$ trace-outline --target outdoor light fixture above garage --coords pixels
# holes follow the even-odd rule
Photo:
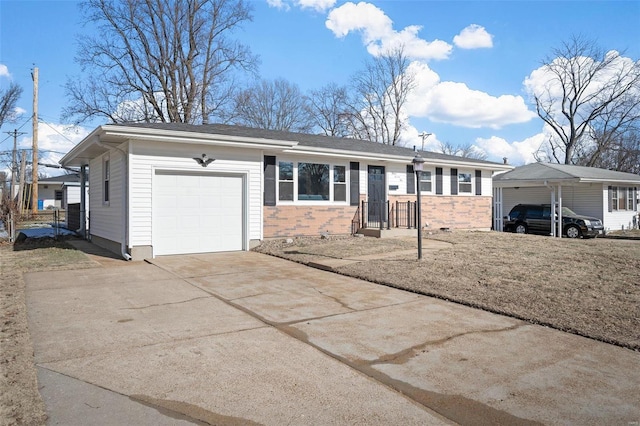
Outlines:
[[[193,157],[194,160],[203,167],[206,167],[216,159],[208,158],[208,156],[204,153],[203,153],[201,158],[199,157]]]

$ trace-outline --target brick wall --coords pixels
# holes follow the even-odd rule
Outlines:
[[[357,206],[263,206],[264,220],[263,230],[265,238],[304,236],[318,236],[324,232],[334,235],[351,233],[351,223],[357,210]]]
[[[422,202],[422,221],[423,225],[428,224],[428,229],[432,229],[436,230],[442,227],[453,229],[490,229],[492,224],[492,197],[488,196],[442,196],[421,196]],[[416,195],[409,195],[407,196],[390,196],[389,199],[394,204],[396,200],[402,202],[411,201],[415,201]]]
[[[317,236],[324,232],[334,235],[351,234],[351,224],[358,208],[354,206],[263,206],[264,218],[264,238],[271,238],[301,236]],[[437,230],[442,227],[453,229],[490,229],[492,222],[492,197],[484,196],[422,196],[422,225],[428,224],[427,229]],[[389,200],[393,204],[397,202],[415,201],[415,194],[406,196],[390,196]]]

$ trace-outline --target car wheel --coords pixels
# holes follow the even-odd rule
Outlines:
[[[571,225],[566,228],[566,234],[568,238],[578,238],[581,236],[581,232],[579,228],[575,225]]]
[[[522,223],[515,225],[515,233],[524,234],[526,234],[528,231],[527,225]]]

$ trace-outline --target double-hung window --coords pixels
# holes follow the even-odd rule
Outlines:
[[[432,182],[431,171],[423,171],[419,173],[420,177],[420,184],[419,182],[421,192],[431,192],[432,190]]]
[[[107,156],[103,161],[103,204],[109,204],[110,198],[110,160]]]
[[[612,211],[618,211],[625,210],[634,211],[634,209],[637,205],[637,200],[634,206],[634,198],[635,196],[633,187],[614,187],[610,187],[610,202]]]
[[[286,201],[294,201],[294,171],[292,162],[279,162],[279,200]]]
[[[458,176],[458,192],[461,193],[472,193],[472,177],[471,173],[459,173]]]
[[[333,184],[334,189],[333,194],[333,201],[346,201],[346,166],[333,166],[333,177],[334,175]]]

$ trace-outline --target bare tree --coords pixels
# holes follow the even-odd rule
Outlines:
[[[313,124],[308,99],[303,95],[298,86],[283,79],[271,80],[261,80],[250,87],[238,93],[234,101],[233,116],[230,121],[234,123],[262,129],[301,132],[305,133],[311,131]]]
[[[487,160],[487,154],[475,146],[468,144],[460,146],[455,146],[449,142],[440,142],[439,150],[438,152],[449,155],[472,159],[483,160]]]
[[[316,127],[320,129],[322,133],[328,136],[343,137],[350,136],[348,123],[349,111],[350,111],[348,89],[343,86],[339,86],[333,82],[317,90],[312,91],[309,97],[312,118]]]
[[[20,86],[15,83],[11,83],[6,90],[0,90],[0,128],[5,122],[9,122],[15,120],[15,108],[18,101],[21,95],[23,90]]]
[[[408,95],[415,86],[415,76],[409,72],[410,62],[402,47],[392,50],[366,63],[365,68],[353,78],[353,87],[355,99],[351,102],[351,111],[349,123],[350,133],[358,138],[396,146],[400,141],[404,124],[404,115],[403,111]]]
[[[581,162],[594,163],[597,157],[603,154],[619,134],[623,134],[640,121],[640,63],[622,57],[620,53],[615,51],[605,51],[597,47],[594,42],[574,36],[569,42],[563,43],[561,47],[553,50],[552,56],[545,61],[541,69],[544,73],[545,85],[541,88],[534,87],[533,92],[537,113],[553,132],[553,136],[548,140],[550,157],[559,163],[576,164]]]
[[[165,122],[206,123],[232,98],[232,72],[239,69],[253,70],[257,61],[247,47],[232,39],[233,31],[251,19],[250,6],[243,0],[87,0],[82,4],[88,22],[96,24],[99,30],[97,36],[79,39],[79,54],[77,60],[89,75],[84,79],[69,80],[66,85],[70,105],[63,111],[66,119],[76,118],[79,122],[96,117],[105,118],[112,122],[136,121],[145,122]]]
[[[596,135],[597,139],[606,141],[606,149],[601,150],[601,143],[593,144],[592,151],[586,151],[583,157],[578,158],[578,164],[583,165],[637,174],[640,174],[640,131],[635,129],[624,133],[619,133],[614,137],[607,135]]]

